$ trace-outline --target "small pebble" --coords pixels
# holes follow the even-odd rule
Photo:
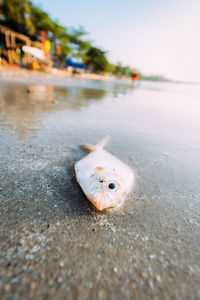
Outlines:
[[[33,253],[35,253],[39,251],[40,249],[41,248],[37,245],[35,245],[30,252]]]
[[[143,272],[141,272],[141,276],[144,278],[148,277],[147,276],[147,273]]]
[[[60,276],[57,280],[58,283],[62,283],[63,281],[63,280]]]
[[[20,239],[18,243],[18,244],[22,246],[24,244],[24,240],[22,239]]]
[[[152,280],[150,280],[149,283],[149,287],[152,289],[154,289],[154,284]]]
[[[11,285],[10,284],[6,284],[5,287],[5,289],[8,293],[10,291],[11,287]]]
[[[156,255],[152,254],[153,255],[149,255],[149,259],[151,259],[152,260],[156,258]]]
[[[13,278],[10,282],[11,284],[15,284],[19,282],[18,278]]]
[[[25,258],[25,260],[33,260],[34,258],[34,256],[32,255],[26,255]]]
[[[53,285],[53,281],[51,279],[48,283],[49,286],[52,286]]]
[[[115,234],[116,230],[112,225],[111,229]]]
[[[35,289],[37,285],[36,286],[36,282],[32,281],[34,282],[31,282],[31,289]]]
[[[64,262],[60,262],[59,265],[60,268],[64,267]]]
[[[158,275],[156,277],[157,282],[161,283],[162,281],[161,277]]]

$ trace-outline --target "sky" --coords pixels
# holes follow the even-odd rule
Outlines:
[[[200,19],[199,15],[200,9],[200,0],[112,0],[33,0],[32,2],[38,5],[44,10],[49,13],[51,17],[67,27],[77,27],[81,24],[88,33],[87,38],[93,41],[94,45],[100,47],[108,52],[108,59],[113,63],[121,62],[124,65],[129,65],[147,75],[156,74],[164,76],[170,79],[200,82]]]

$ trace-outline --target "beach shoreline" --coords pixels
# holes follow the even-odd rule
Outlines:
[[[54,79],[64,81],[67,79],[72,78],[88,80],[114,81],[118,80],[117,78],[113,76],[103,75],[92,73],[87,73],[75,74],[66,70],[56,69],[52,69],[45,72],[44,71],[40,71],[24,69],[12,67],[4,67],[0,66],[0,78],[1,82],[11,82],[15,81],[19,83],[21,82],[26,83],[40,84],[40,80],[47,81],[52,85],[56,84],[55,83]],[[131,82],[131,80],[130,79],[120,78],[120,80],[122,80],[127,83]]]

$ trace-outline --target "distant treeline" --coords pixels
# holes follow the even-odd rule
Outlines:
[[[86,39],[87,33],[83,27],[75,28],[67,28],[62,26],[59,22],[54,20],[44,11],[40,7],[36,6],[29,0],[0,0],[0,23],[16,31],[24,34],[28,36],[33,40],[41,40],[41,34],[42,30],[46,32],[47,38],[51,43],[51,54],[54,59],[62,65],[64,66],[67,56],[75,57],[81,59],[91,72],[100,73],[110,73],[118,77],[129,77],[136,70],[128,66],[124,66],[120,63],[114,64],[110,63],[107,58],[106,52],[98,47],[94,47],[92,41]],[[163,78],[153,76],[150,80],[163,80]],[[143,76],[139,71],[138,73],[140,79],[149,79]],[[59,46],[59,54],[57,50]]]

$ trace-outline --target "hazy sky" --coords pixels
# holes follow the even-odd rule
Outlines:
[[[115,63],[119,61],[123,64],[134,67],[146,74],[159,74],[174,79],[200,81],[200,0],[104,0],[34,0],[34,4],[40,4],[41,8],[47,11],[54,19],[58,19],[62,25],[76,27],[82,24],[89,33],[88,39],[94,41],[94,45],[98,46],[108,51],[108,57],[111,62]]]

